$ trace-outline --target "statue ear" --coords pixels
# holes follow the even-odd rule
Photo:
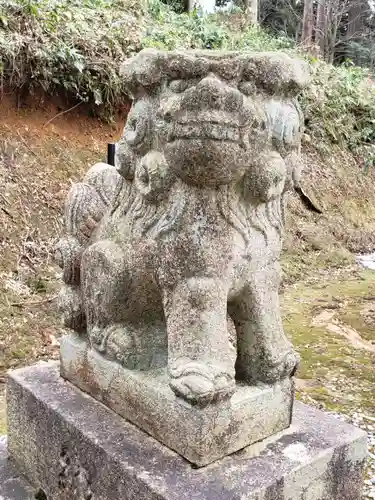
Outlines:
[[[55,260],[63,272],[63,281],[68,284],[78,285],[80,281],[80,260],[83,249],[83,247],[75,237],[69,236],[58,241],[54,249],[55,253]]]
[[[285,187],[285,191],[293,189],[297,187],[298,188],[300,184],[301,175],[303,167],[303,165],[298,151],[293,151],[286,155],[284,159],[287,167],[287,182]]]
[[[253,199],[263,203],[267,202],[277,197],[281,196],[284,189],[287,175],[287,167],[281,155],[275,151],[269,151],[259,156],[244,178],[245,193]]]
[[[165,158],[162,153],[156,151],[152,151],[145,155],[137,165],[135,176],[135,184],[137,189],[148,202],[155,202],[168,195],[169,189],[173,182],[174,176],[168,166]]]
[[[300,143],[301,130],[300,113],[296,104],[292,101],[284,101],[274,98],[272,98],[267,102],[266,107],[268,119],[272,130],[272,134],[273,138],[285,147],[295,147]]]
[[[132,181],[134,177],[135,167],[135,157],[133,151],[132,151],[123,136],[120,140],[116,145],[115,166],[120,175],[126,179]]]

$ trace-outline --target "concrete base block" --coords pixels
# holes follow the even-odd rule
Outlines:
[[[8,450],[13,461],[34,486],[43,490],[48,500],[269,500],[359,500],[361,496],[362,472],[366,454],[366,433],[300,403],[295,404],[293,423],[289,429],[203,468],[196,469],[187,461],[60,377],[58,363],[45,363],[12,372],[8,384]],[[3,493],[0,485],[0,499]]]
[[[236,392],[230,400],[219,402],[204,408],[193,406],[176,397],[170,388],[165,368],[143,371],[125,369],[117,363],[108,360],[87,345],[85,340],[76,335],[67,335],[62,339],[60,352],[61,366],[61,375],[66,379],[148,433],[159,441],[196,465],[203,466],[285,429],[290,426],[294,396],[293,381],[288,379],[273,385],[250,386],[237,384]]]
[[[8,459],[6,444],[7,441],[6,436],[0,436],[0,500],[35,500],[35,491],[19,473]]]

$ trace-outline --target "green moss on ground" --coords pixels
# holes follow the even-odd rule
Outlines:
[[[375,316],[375,296],[372,292],[375,288],[375,273],[371,271],[363,271],[359,275],[348,277],[344,280],[332,280],[308,284],[299,283],[285,291],[282,302],[285,330],[303,359],[297,376],[300,380],[299,398],[311,399],[319,403],[323,403],[326,408],[346,412],[350,412],[360,408],[375,415],[375,401],[372,393],[375,382],[375,352],[357,347],[346,336],[331,332],[329,323],[342,328],[349,326],[357,331],[363,339],[374,340],[374,331],[371,325],[363,320],[364,311],[368,311],[369,302],[373,303]],[[323,311],[328,311],[328,323],[314,321]]]

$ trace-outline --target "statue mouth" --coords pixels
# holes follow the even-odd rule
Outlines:
[[[198,123],[190,122],[182,124],[180,123],[175,123],[173,129],[169,142],[172,142],[176,140],[207,140],[231,142],[239,144],[241,142],[241,130],[239,126],[234,126],[227,124],[223,124],[208,122],[202,122]]]
[[[238,144],[243,144],[245,131],[249,124],[247,119],[241,116],[241,113],[229,113],[223,110],[210,110],[206,109],[194,115],[191,110],[187,111],[181,110],[173,115],[164,115],[163,119],[159,122],[160,126],[160,130],[166,138],[167,142],[171,143],[178,140],[215,141],[228,142]]]

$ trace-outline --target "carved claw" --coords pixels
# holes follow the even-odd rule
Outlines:
[[[232,395],[235,389],[235,382],[233,377],[218,366],[212,367],[204,363],[188,360],[180,361],[170,369],[170,377],[171,375],[170,387],[177,396],[182,398],[194,405],[205,406],[212,402],[227,399]]]
[[[90,337],[92,343],[92,347],[110,359],[116,361],[125,366],[128,366],[134,353],[134,340],[127,330],[127,329],[120,325],[115,324],[103,329],[95,327],[92,330]]]
[[[82,299],[78,287],[64,285],[59,292],[57,303],[58,309],[62,314],[62,322],[65,327],[74,330],[79,333],[83,333],[86,328],[86,319],[82,305]]]
[[[262,371],[260,377],[259,377],[261,381],[270,384],[294,375],[298,367],[300,360],[300,356],[293,351],[288,351],[282,355],[278,361],[273,363],[269,365],[269,367]]]

